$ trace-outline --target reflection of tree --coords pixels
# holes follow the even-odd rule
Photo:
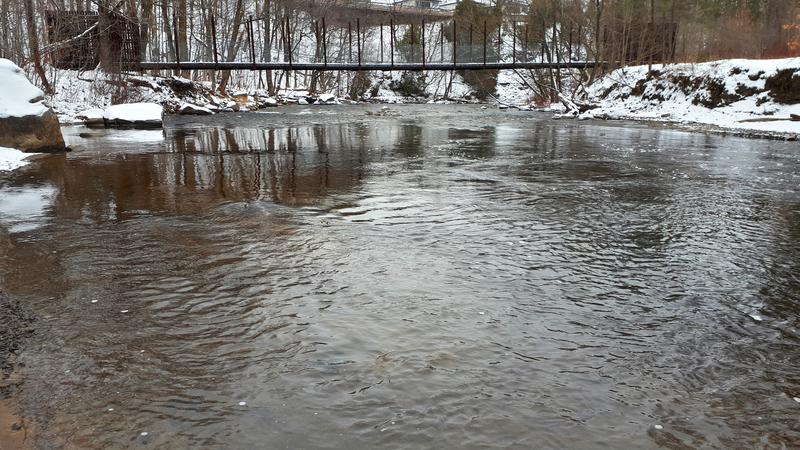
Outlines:
[[[348,190],[360,182],[368,160],[366,156],[373,136],[361,134],[348,124],[334,127],[271,129],[223,129],[213,128],[168,130],[167,153],[141,154],[90,162],[82,159],[49,158],[42,161],[42,179],[52,179],[60,189],[56,205],[58,214],[75,219],[86,216],[98,219],[117,217],[138,210],[190,213],[217,205],[223,197],[227,202],[268,198],[277,203],[302,204],[310,202],[330,190]]]
[[[494,156],[496,151],[496,127],[487,127],[476,130],[453,128],[449,129],[447,134],[448,140],[458,142],[458,146],[451,149],[451,155],[468,158],[489,158]]]
[[[394,148],[395,153],[408,157],[415,157],[423,155],[422,146],[422,139],[423,129],[421,126],[414,124],[403,124],[398,127],[398,134]]]
[[[800,256],[800,213],[800,201],[780,206],[776,211],[768,213],[774,217],[775,225],[770,229],[774,232],[770,235],[771,244],[762,249],[764,256],[769,256],[771,260],[765,266],[766,279],[762,283],[758,295],[765,304],[764,309],[772,316],[796,327],[800,324]]]

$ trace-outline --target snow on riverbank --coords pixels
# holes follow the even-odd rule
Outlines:
[[[56,93],[47,98],[47,102],[58,114],[63,123],[83,122],[81,116],[94,121],[98,120],[96,112],[116,104],[148,102],[162,105],[166,114],[179,113],[188,105],[213,112],[237,111],[241,108],[251,110],[306,101],[309,96],[307,83],[312,77],[303,77],[299,71],[292,78],[291,89],[282,88],[271,98],[262,86],[257,74],[243,76],[231,85],[227,95],[221,95],[212,91],[210,82],[190,80],[178,77],[159,77],[142,75],[110,76],[98,70],[82,72],[49,68],[48,72]],[[321,104],[336,104],[345,100],[390,103],[423,103],[434,101],[477,102],[475,90],[458,73],[437,71],[413,72],[390,72],[374,71],[368,73],[369,79],[362,97],[350,99],[348,86],[354,74],[343,74],[340,87],[330,86],[327,93],[318,92],[315,98],[324,99]],[[529,105],[532,93],[523,78],[528,75],[523,71],[504,70],[498,72],[496,92],[492,95],[502,103],[517,105]]]
[[[95,121],[103,119],[97,112],[118,104],[145,103],[153,103],[163,106],[166,112],[177,112],[183,105],[190,104],[200,106],[215,105],[219,110],[236,104],[231,99],[215,94],[207,83],[193,81],[178,77],[160,77],[132,75],[121,78],[109,76],[98,70],[85,72],[51,69],[55,94],[47,98],[47,102],[58,114],[63,123],[82,122],[81,116]]]
[[[34,154],[29,153],[25,153],[19,150],[4,147],[0,147],[0,172],[7,171],[12,171],[29,164],[28,158]]]
[[[726,60],[697,64],[653,65],[650,71],[647,66],[629,67],[612,72],[588,88],[588,100],[600,106],[583,114],[582,118],[602,117],[675,122],[686,124],[699,124],[734,130],[748,130],[758,132],[800,134],[800,121],[791,121],[792,115],[800,116],[800,58],[772,60]]]

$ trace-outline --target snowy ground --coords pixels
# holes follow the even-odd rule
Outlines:
[[[800,121],[790,121],[791,115],[800,115],[800,58],[772,60],[725,60],[699,64],[654,65],[651,72],[647,66],[629,67],[612,72],[588,88],[588,100],[600,106],[583,114],[582,118],[600,117],[673,122],[684,124],[701,124],[725,129],[772,133],[800,134]]]
[[[26,153],[12,148],[0,147],[0,172],[7,171],[12,171],[29,164],[28,158],[36,154]]]

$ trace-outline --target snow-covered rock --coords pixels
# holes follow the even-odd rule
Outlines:
[[[263,99],[259,106],[270,107],[277,107],[278,105],[278,100],[273,97],[268,97],[264,99]]]
[[[91,108],[80,112],[75,115],[75,119],[81,121],[84,125],[89,126],[104,126],[105,123],[104,118],[104,110],[97,108]]]
[[[29,81],[22,70],[8,59],[0,59],[0,146],[20,149],[27,152],[61,151],[66,149],[57,116],[43,103],[44,93]]]
[[[186,103],[179,108],[178,113],[182,115],[212,115],[213,111],[208,108],[197,105]]]
[[[333,104],[336,102],[336,98],[334,94],[326,93],[318,95],[318,103],[323,104]]]
[[[32,155],[30,153],[26,153],[16,149],[3,147],[0,147],[0,172],[5,171],[12,171],[20,167],[27,165],[30,162],[26,159]]]
[[[163,106],[153,103],[133,103],[128,104],[115,105],[106,109],[103,116],[107,126],[132,127],[139,128],[160,128],[162,124]]]
[[[234,101],[223,101],[219,103],[218,110],[221,112],[236,112],[240,110],[240,107],[238,103]]]

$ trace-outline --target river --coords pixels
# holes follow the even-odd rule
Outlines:
[[[18,172],[0,174],[0,291],[31,306],[37,330],[19,357],[17,408],[36,424],[36,447],[79,449],[134,448],[347,448],[351,449],[542,448],[800,448],[800,150],[796,143],[746,139],[620,122],[554,121],[544,114],[483,109],[476,105],[285,107],[264,112],[168,119],[163,131],[64,129],[72,153],[42,157]]]

